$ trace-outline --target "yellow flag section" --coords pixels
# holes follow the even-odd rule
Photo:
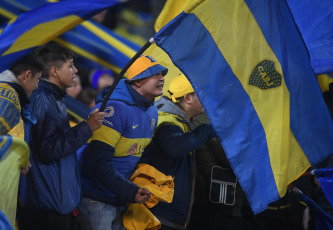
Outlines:
[[[8,135],[4,136],[0,136],[0,195],[0,208],[14,228],[15,222],[17,202],[18,188],[20,176],[20,169],[26,167],[28,163],[29,159],[29,150],[28,145],[21,139]]]
[[[332,82],[333,84],[333,77],[332,72],[329,76],[329,74],[321,74],[316,76],[320,87],[322,91],[323,92],[327,91],[329,90],[329,86]]]
[[[57,20],[46,23],[39,24],[27,31],[18,38],[11,46],[7,51],[2,54],[3,56],[9,54],[17,52],[25,49],[30,48],[44,44],[54,38],[68,30],[79,23],[83,22],[83,19],[74,15],[66,16]],[[40,34],[49,34],[49,36],[40,36]]]
[[[156,44],[152,44],[145,52],[146,55],[149,55],[156,59],[160,64],[168,69],[168,73],[165,78],[165,83],[163,89],[164,95],[171,96],[167,92],[170,83],[174,77],[178,76],[181,72],[172,62],[169,56],[160,48]],[[155,32],[157,32],[170,21],[174,18],[180,13],[182,12],[187,5],[192,4],[192,0],[167,0],[160,14],[156,20],[154,27],[155,27]]]

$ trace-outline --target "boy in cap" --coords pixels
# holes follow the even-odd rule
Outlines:
[[[140,163],[146,163],[152,165],[158,170],[166,175],[171,175],[174,179],[175,187],[175,191],[172,203],[159,202],[152,210],[153,214],[162,222],[162,229],[187,229],[192,205],[194,197],[195,163],[194,150],[200,147],[209,139],[215,137],[215,133],[209,124],[203,124],[192,130],[191,120],[197,115],[204,111],[202,106],[190,83],[182,73],[173,79],[170,84],[168,92],[171,94],[171,99],[165,96],[156,101],[156,105],[158,109],[158,124],[151,144],[145,150],[140,160]]]
[[[164,76],[167,74],[167,69],[159,64],[151,56],[140,56],[127,71],[127,79],[120,80],[108,101],[105,108],[105,117],[101,129],[95,131],[89,143],[83,151],[82,156],[82,175],[83,199],[80,205],[80,210],[86,215],[92,229],[122,229],[121,212],[124,210],[127,203],[137,203],[141,204],[150,198],[150,192],[146,189],[140,188],[128,180],[133,173],[135,166],[145,148],[150,142],[156,126],[158,117],[157,109],[154,105],[154,98],[163,95]],[[109,89],[107,88],[97,96],[95,109],[100,107]]]

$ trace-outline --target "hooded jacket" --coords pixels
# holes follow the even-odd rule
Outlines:
[[[118,83],[105,108],[105,117],[101,128],[95,131],[89,143],[82,152],[82,181],[83,195],[92,199],[117,206],[126,205],[127,202],[133,203],[139,187],[128,180],[134,172],[135,166],[146,146],[151,142],[151,138],[156,127],[158,117],[156,108],[153,101],[148,101],[135,90],[123,79]],[[100,107],[109,89],[109,87],[99,94],[96,100],[96,106],[92,110]]]
[[[44,79],[41,79],[37,90],[32,93],[31,98],[31,107],[33,116],[37,118],[37,124],[31,127],[31,139],[28,144],[30,148],[30,160],[32,167],[27,175],[22,178],[20,187],[22,202],[26,208],[42,210],[52,210],[62,214],[67,214],[77,207],[81,198],[80,180],[77,159],[76,150],[86,143],[92,135],[90,128],[86,122],[81,122],[76,126],[71,128],[69,124],[69,120],[64,101],[66,93],[56,85]]]
[[[0,104],[1,108],[0,123],[0,134],[3,135],[7,134],[24,139],[24,130],[23,119],[31,121],[30,114],[25,113],[25,107],[30,101],[28,97],[17,78],[15,76],[10,70],[6,70],[0,74]]]
[[[151,165],[166,175],[170,175],[174,178],[175,190],[173,200],[171,203],[160,202],[152,209],[152,213],[161,221],[162,225],[178,229],[186,229],[188,225],[190,215],[190,211],[192,206],[194,197],[195,161],[194,150],[200,147],[209,139],[215,135],[210,125],[204,124],[193,130],[190,123],[186,119],[184,114],[179,107],[166,97],[162,97],[155,103],[158,110],[159,118],[157,127],[151,144],[146,149],[139,163],[146,163]]]

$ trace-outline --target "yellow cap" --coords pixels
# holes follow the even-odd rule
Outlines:
[[[131,65],[127,71],[127,79],[131,81],[150,77],[151,76],[159,73],[162,72],[163,76],[167,75],[168,69],[161,65],[153,58],[151,56],[145,55],[146,56],[141,56],[135,60],[135,62]]]
[[[185,76],[184,74],[180,74],[172,80],[169,86],[169,90],[168,90],[171,95],[171,98],[174,103],[180,102],[175,98],[180,98],[184,96],[186,94],[193,93],[194,91],[193,87],[192,86]]]

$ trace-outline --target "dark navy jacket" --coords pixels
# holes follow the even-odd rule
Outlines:
[[[31,135],[29,143],[31,168],[26,176],[22,178],[20,188],[21,195],[24,206],[28,208],[42,210],[52,210],[62,214],[67,214],[77,207],[81,198],[80,180],[78,168],[76,150],[80,148],[93,135],[87,123],[83,121],[74,127],[70,127],[64,99],[66,92],[47,80],[41,79],[38,88],[30,97],[32,114],[37,120],[37,124],[31,127]]]
[[[189,221],[191,208],[194,198],[194,187],[195,163],[194,150],[200,147],[209,139],[216,136],[210,125],[206,124],[201,125],[191,131],[191,125],[186,119],[184,113],[170,100],[162,97],[155,103],[159,111],[158,124],[151,144],[145,150],[139,162],[140,163],[148,163],[166,175],[171,175],[174,179],[175,187],[175,191],[172,203],[159,202],[152,210],[153,214],[160,220],[162,224],[177,229],[186,229]]]

